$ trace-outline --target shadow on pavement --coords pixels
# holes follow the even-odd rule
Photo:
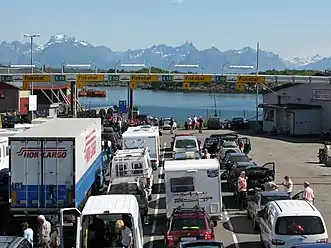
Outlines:
[[[292,137],[291,136],[283,135],[279,135],[275,136],[269,133],[265,132],[257,132],[254,130],[249,130],[236,130],[237,133],[241,135],[246,135],[254,137],[265,138],[267,139],[278,140],[293,143],[323,143],[320,136],[319,135],[315,136]]]
[[[150,243],[154,244],[153,245],[152,247],[164,247],[164,240],[155,240],[152,242],[150,241],[144,244],[144,248],[148,248],[150,247]]]
[[[260,242],[239,242],[238,244],[239,248],[262,248],[262,244],[261,246]],[[231,245],[224,247],[227,248],[236,248],[236,245],[235,244],[231,244]]]
[[[229,218],[229,221],[223,223],[223,227],[226,229],[235,233],[242,234],[258,234],[259,232],[254,230],[253,226],[251,221],[248,220],[247,215],[244,215],[240,216],[234,216]],[[233,228],[233,230],[230,229],[229,224],[230,223],[231,223]]]
[[[237,210],[238,212],[238,205],[235,197],[231,194],[232,195],[223,195],[223,203],[227,211],[228,210]]]
[[[152,193],[155,194],[164,194],[165,192],[165,187],[164,183],[154,183],[152,187]]]
[[[160,214],[156,216],[150,215],[149,218],[149,224],[143,226],[143,231],[145,236],[163,236],[166,232],[167,227],[166,224],[166,218],[165,214]],[[153,223],[156,222],[156,228],[154,232],[153,231]]]
[[[155,208],[160,209],[166,209],[166,202],[165,197],[161,197],[157,200],[154,200],[149,203],[148,206],[150,208],[157,209]],[[157,207],[157,203],[158,201],[158,205]]]

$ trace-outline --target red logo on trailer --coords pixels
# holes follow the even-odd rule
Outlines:
[[[96,153],[96,131],[94,128],[85,138],[85,150],[84,148],[85,162],[87,163],[93,158]]]
[[[22,147],[17,153],[16,152],[17,156],[22,156],[25,158],[41,158],[42,154],[43,156],[43,158],[51,158],[62,159],[66,157],[67,155],[67,149],[64,147],[45,147],[41,153],[41,147]]]

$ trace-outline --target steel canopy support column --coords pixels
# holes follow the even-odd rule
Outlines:
[[[133,93],[133,89],[129,89],[130,103],[130,107],[129,114],[130,112],[129,116],[130,114],[130,119],[133,119],[134,115],[133,116],[134,104]]]
[[[72,117],[75,118],[77,117],[77,106],[76,102],[77,96],[76,83],[75,81],[71,81],[71,110]]]

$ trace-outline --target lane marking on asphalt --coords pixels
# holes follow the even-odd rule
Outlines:
[[[224,208],[223,212],[225,219],[228,224],[228,226],[230,230],[232,237],[235,247],[235,248],[239,248],[238,240],[236,234],[234,232],[233,226],[230,220],[229,215],[226,209],[227,208]]]
[[[156,202],[155,206],[154,213],[153,212],[154,217],[151,234],[149,248],[153,248],[154,239],[154,235],[153,235],[156,231],[156,218],[158,214],[159,210],[159,204],[161,188],[161,184],[163,181],[162,177],[160,176],[158,181],[158,185],[156,198]],[[164,147],[162,155],[163,159],[162,160],[164,161],[165,152],[166,148],[166,143],[164,143]],[[159,175],[162,175],[163,173],[164,167],[162,167],[161,166]]]

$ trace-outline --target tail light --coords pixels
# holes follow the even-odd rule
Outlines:
[[[166,247],[170,247],[174,245],[174,240],[175,238],[171,235],[167,235],[166,238],[165,243]]]
[[[167,240],[169,241],[173,241],[174,239],[175,238],[171,235],[167,235]]]
[[[272,245],[277,245],[275,246],[280,245],[285,245],[285,241],[277,239],[272,239]]]
[[[327,245],[328,241],[328,238],[322,238],[324,239],[320,239],[315,242],[317,243],[326,243]]]
[[[146,178],[146,183],[149,187],[150,186],[151,180],[150,178]]]
[[[212,233],[206,232],[204,235],[204,239],[207,240],[212,240],[213,238],[213,237]]]

